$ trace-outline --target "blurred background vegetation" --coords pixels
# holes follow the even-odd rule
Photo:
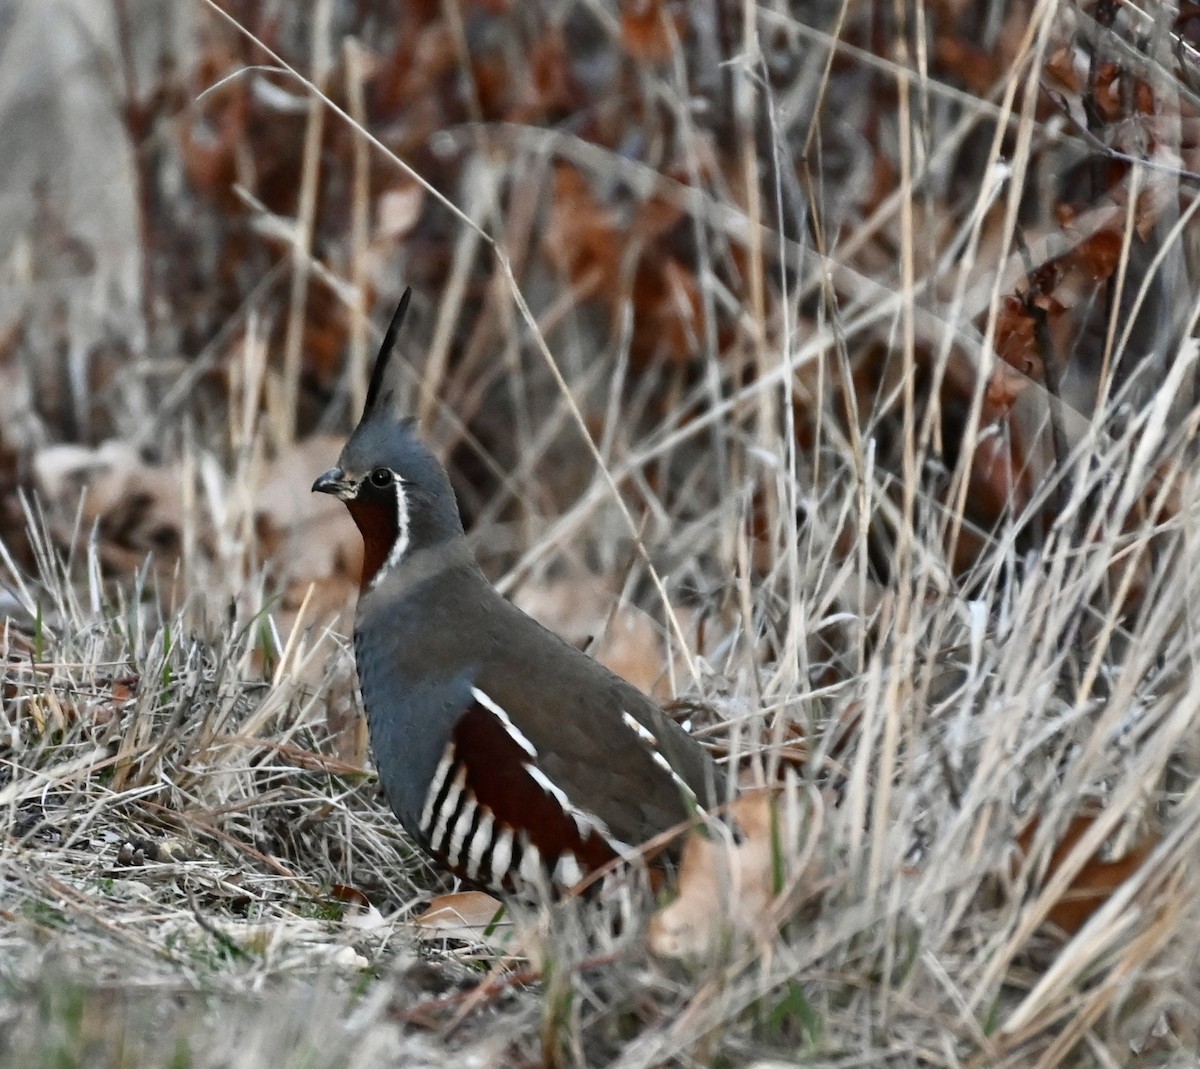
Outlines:
[[[6,658],[0,800],[9,828],[0,857],[2,1055],[12,1064],[212,1064],[279,1064],[280,1051],[308,1051],[314,1065],[442,1062],[456,999],[419,1009],[498,955],[429,950],[403,924],[442,882],[408,851],[374,791],[346,646],[361,549],[342,509],[307,492],[357,418],[381,324],[412,285],[399,403],[448,463],[475,548],[488,574],[532,612],[659,697],[698,699],[675,710],[752,783],[802,782],[827,799],[821,924],[692,978],[627,963],[585,981],[586,937],[552,932],[538,951],[564,966],[542,987],[479,998],[507,1024],[462,1038],[486,1064],[732,1065],[804,1049],[818,1065],[903,1051],[912,1064],[1067,1064],[1084,1049],[1104,1065],[1184,1055],[1196,1038],[1193,914],[1176,892],[1200,822],[1186,721],[1194,575],[1188,531],[1194,446],[1200,11],[1109,0],[928,0],[918,3],[691,0],[7,0],[0,9],[0,595]],[[1099,924],[1061,960],[1032,938],[1081,932],[1128,877],[1139,881],[1143,929]],[[241,994],[303,971],[327,971],[341,1026],[312,1011],[313,987],[283,985],[259,1003]],[[247,1041],[205,1047],[205,1022],[232,1012]],[[127,978],[142,968],[155,997],[132,1000]],[[380,909],[404,921],[380,935]]]

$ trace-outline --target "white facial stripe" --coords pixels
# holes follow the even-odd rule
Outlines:
[[[387,573],[391,571],[401,560],[407,550],[410,541],[409,520],[404,485],[399,476],[393,472],[393,486],[396,497],[397,521],[397,534],[395,542],[386,560],[369,583],[369,589],[373,589]]]

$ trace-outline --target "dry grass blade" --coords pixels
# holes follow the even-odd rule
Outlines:
[[[1195,11],[1029,0],[1003,5],[733,5],[548,3],[360,4],[113,5],[19,0],[0,15],[0,617],[0,1065],[344,1066],[888,1064],[1037,1067],[1189,1063],[1200,1046],[1200,910],[1189,893],[1200,835],[1200,747],[1195,740],[1200,584],[1197,357]],[[403,836],[377,791],[356,703],[347,635],[362,546],[306,493],[364,399],[369,325],[407,284],[415,296],[400,348],[401,396],[447,459],[481,564],[503,590],[657,694],[727,764],[742,790],[725,822],[690,841],[669,900],[651,902],[635,863],[558,904],[515,902],[502,932],[492,904],[444,881]]]

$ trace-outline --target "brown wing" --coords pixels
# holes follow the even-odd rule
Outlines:
[[[430,786],[420,819],[420,833],[430,852],[460,878],[489,889],[512,890],[516,885],[544,881],[560,889],[575,885],[583,876],[615,859],[621,846],[597,818],[572,806],[566,795],[539,766],[537,751],[497,704],[481,691],[474,691],[474,700],[456,723]]]
[[[501,705],[539,753],[540,768],[564,789],[572,804],[602,820],[616,838],[635,846],[690,819],[695,805],[708,806],[721,795],[719,774],[701,748],[640,692],[506,603],[496,610],[489,636],[490,644],[481,651],[476,682]],[[513,662],[523,665],[520,674],[509,670]]]

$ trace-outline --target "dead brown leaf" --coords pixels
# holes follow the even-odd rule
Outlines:
[[[672,697],[666,648],[662,627],[647,613],[628,603],[613,605],[618,595],[613,584],[580,569],[551,580],[525,583],[514,598],[517,605],[575,646],[586,649],[596,660],[640,689],[662,700]],[[676,675],[686,670],[681,658],[676,658]],[[690,614],[681,621],[687,633],[691,627]]]
[[[496,920],[503,907],[498,900],[481,891],[463,891],[436,896],[425,911],[415,919],[419,938],[426,941],[450,939],[473,943],[484,943],[497,949],[502,949],[511,931],[510,922]]]
[[[768,944],[799,903],[814,892],[821,871],[817,850],[823,826],[823,806],[817,793],[809,793],[804,801],[792,790],[762,789],[744,794],[732,803],[724,825],[693,832],[684,847],[677,898],[654,915],[647,935],[652,951],[660,956],[681,959],[702,958],[712,953],[726,937]]]
[[[1066,892],[1052,907],[1046,919],[1070,935],[1077,933],[1094,913],[1100,909],[1123,883],[1138,871],[1161,838],[1156,834],[1147,831],[1117,858],[1105,859],[1102,849],[1088,859],[1071,882]],[[1071,819],[1061,837],[1055,844],[1041,881],[1043,885],[1053,878],[1098,818],[1099,812],[1077,814]],[[1017,853],[1013,861],[1014,873],[1030,850],[1040,826],[1040,820],[1036,817],[1027,823],[1018,836]]]
[[[682,20],[672,14],[663,0],[625,0],[621,5],[621,43],[630,56],[646,64],[663,64],[669,61],[673,54],[673,42],[677,39],[682,26]]]
[[[338,883],[331,886],[331,893],[334,898],[346,905],[343,920],[348,926],[365,930],[377,928],[384,924],[384,919],[381,913],[371,902],[366,894],[354,886]]]
[[[333,465],[345,441],[342,437],[321,434],[302,441],[275,459],[265,470],[255,495],[257,519],[266,554],[275,562],[279,574],[289,586],[331,579],[350,579],[357,583],[361,570],[361,539],[341,502],[331,496],[309,493],[313,478]]]
[[[45,448],[34,457],[33,466],[37,486],[47,499],[70,509],[84,490],[82,517],[85,529],[96,523],[99,533],[99,547],[104,564],[116,573],[133,573],[152,551],[159,566],[172,566],[181,549],[183,540],[184,486],[179,464],[156,465],[146,462],[131,443],[112,439],[94,448],[72,445],[56,445]]]

